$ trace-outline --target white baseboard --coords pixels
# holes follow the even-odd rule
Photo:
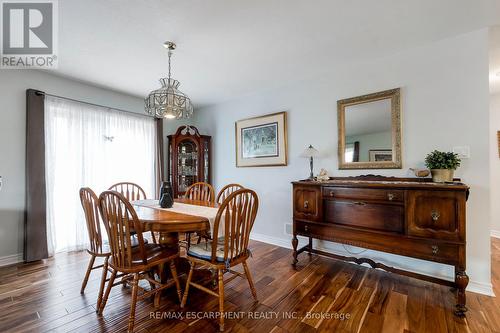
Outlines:
[[[491,230],[490,232],[490,236],[496,238],[500,238],[500,231],[496,230]]]
[[[23,255],[22,253],[18,253],[18,254],[9,255],[9,256],[0,257],[0,267],[10,265],[19,263],[23,261]]]
[[[497,297],[496,296],[493,290],[492,285],[491,283],[484,283],[480,282],[470,281],[468,285],[466,290],[472,292],[489,296],[493,297]]]
[[[250,239],[254,240],[290,249],[292,248],[291,243],[291,239],[280,238],[256,233],[251,233]],[[470,281],[468,285],[467,290],[468,291],[485,295],[495,297],[491,283],[484,283],[480,282]],[[353,256],[349,252],[341,250],[332,250],[331,248],[327,248],[323,246],[316,246],[316,248],[323,251],[332,253],[344,256]],[[426,275],[430,275],[428,273],[417,270],[410,270],[406,267],[398,267],[412,272]],[[433,274],[433,276],[443,279],[450,279],[450,277],[444,276],[441,274]],[[301,239],[306,241],[306,238],[299,237],[299,243]],[[387,256],[391,256],[391,254],[387,254]],[[393,266],[397,267],[397,265],[393,265]]]
[[[262,234],[251,232],[250,239],[281,247],[285,248],[292,249],[291,239],[289,240],[283,238],[279,238]]]

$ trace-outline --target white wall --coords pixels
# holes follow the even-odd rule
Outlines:
[[[500,163],[499,150],[497,136],[497,131],[500,131],[500,94],[491,95],[490,102],[490,157],[491,155],[490,164],[490,172],[491,180],[490,178],[491,188],[491,234],[496,237],[500,237]]]
[[[214,136],[214,183],[219,190],[226,183],[237,182],[257,191],[261,203],[258,216],[254,229],[254,237],[285,245],[290,244],[291,236],[284,233],[284,226],[292,220],[291,193],[291,181],[308,177],[308,160],[298,157],[302,150],[312,143],[323,155],[315,162],[315,172],[325,167],[333,177],[372,173],[384,175],[407,176],[409,167],[422,166],[425,155],[435,149],[450,150],[455,146],[470,145],[472,159],[464,161],[456,174],[472,187],[467,209],[467,265],[472,287],[476,290],[490,291],[490,251],[489,150],[488,41],[488,30],[480,30],[409,50],[393,56],[362,63],[351,64],[333,72],[326,67],[324,76],[310,81],[296,82],[280,89],[259,93],[198,110],[197,121],[201,129]],[[397,87],[402,87],[403,141],[403,170],[337,170],[337,133],[336,104],[337,100]],[[239,119],[275,112],[288,110],[288,146],[289,166],[283,167],[235,168],[234,122]],[[402,258],[397,256],[368,251],[364,255],[401,267],[415,267],[414,263],[419,263],[417,270],[434,275],[452,277],[452,269],[446,266]],[[327,244],[336,251],[343,251],[343,247]]]
[[[25,90],[30,88],[37,89],[54,94],[103,105],[141,113],[144,109],[143,99],[126,95],[55,76],[45,72],[30,70],[0,70],[0,174],[3,178],[3,187],[0,193],[0,263],[5,263],[15,259],[17,254],[21,254],[23,246],[23,230],[25,203],[25,170],[26,104]],[[8,256],[12,259],[1,261]]]

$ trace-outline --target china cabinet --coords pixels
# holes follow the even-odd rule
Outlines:
[[[196,127],[186,125],[178,128],[175,134],[168,136],[168,171],[169,179],[172,185],[174,197],[178,197],[183,196],[187,188],[192,184],[198,182],[203,182],[210,183],[210,172],[211,146],[210,148],[211,136],[201,135]]]

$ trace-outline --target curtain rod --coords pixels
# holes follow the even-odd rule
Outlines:
[[[35,94],[40,96],[42,96],[40,95],[53,97],[70,101],[78,103],[80,103],[103,108],[115,110],[121,112],[132,114],[142,117],[155,118],[155,117],[144,114],[139,113],[121,109],[107,106],[78,100],[62,96],[60,96],[43,92],[44,91],[40,91],[36,90]]]

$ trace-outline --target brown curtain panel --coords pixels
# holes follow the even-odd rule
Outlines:
[[[159,194],[161,185],[161,183],[164,179],[165,174],[164,169],[165,171],[164,149],[163,140],[163,118],[156,118],[156,136],[157,140],[156,145],[156,158],[155,162],[156,168],[156,176],[157,182],[156,180],[157,185],[155,191],[156,189],[156,198],[159,198]]]
[[[24,228],[24,247],[23,256],[25,261],[29,262],[44,259],[48,257],[46,222],[46,189],[45,172],[44,101],[44,93],[33,89],[26,90],[26,166],[26,208]]]
[[[359,162],[360,145],[359,141],[355,141],[357,142],[354,142],[354,149],[353,158],[353,162]]]

